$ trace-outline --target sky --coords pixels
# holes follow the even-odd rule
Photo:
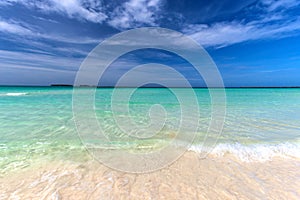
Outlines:
[[[141,27],[159,27],[166,28],[180,32],[190,37],[205,48],[216,64],[222,76],[225,86],[229,87],[252,86],[300,86],[300,0],[246,0],[242,1],[220,0],[129,0],[125,1],[117,0],[9,0],[0,0],[0,85],[32,85],[73,84],[77,72],[85,57],[102,41],[120,32]],[[203,86],[203,82],[196,75],[189,63],[178,56],[168,52],[152,49],[145,49],[126,54],[114,62],[103,81],[103,85],[110,85],[115,83],[115,79],[121,76],[116,69],[123,69],[127,70],[137,65],[151,63],[159,63],[172,66],[186,77],[193,86]]]

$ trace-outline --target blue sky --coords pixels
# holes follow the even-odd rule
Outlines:
[[[177,0],[131,0],[125,1],[89,0],[0,0],[0,85],[48,85],[53,83],[72,84],[77,71],[82,61],[92,49],[105,39],[124,30],[141,27],[157,26],[171,29],[181,32],[193,38],[207,50],[216,63],[221,73],[226,86],[300,86],[300,0],[246,0],[242,1],[216,0],[205,1]],[[152,50],[146,50],[122,56],[118,61],[114,63],[115,67],[133,66],[141,63],[152,62],[171,64],[189,78],[194,81],[193,71],[183,71],[188,64],[176,57],[165,52],[160,52]],[[201,86],[202,82],[191,81],[193,85]],[[162,54],[169,56],[167,63],[163,58]],[[110,73],[111,78],[117,78],[117,74]],[[107,85],[111,84],[108,77]]]

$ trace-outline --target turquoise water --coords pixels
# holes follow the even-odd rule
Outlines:
[[[72,109],[72,95],[73,89],[68,87],[0,87],[0,166],[1,172],[11,169],[27,167],[35,160],[54,158],[71,159],[79,159],[85,157],[86,152],[76,131]],[[294,157],[299,157],[300,129],[300,89],[290,88],[292,89],[226,89],[227,100],[226,105],[226,118],[222,135],[218,139],[218,143],[213,152],[219,154],[226,152],[236,153],[243,160],[260,159],[270,159],[275,155]],[[148,113],[152,104],[161,104],[168,113],[165,126],[161,132],[150,139],[143,140],[143,144],[148,144],[152,145],[172,138],[172,134],[177,131],[180,120],[180,104],[176,98],[168,89],[144,88],[136,91],[131,98],[129,104],[131,117],[134,122],[141,125],[147,125],[150,119]],[[95,97],[95,106],[96,115],[106,134],[111,138],[127,136],[116,126],[111,109],[110,99],[113,89],[97,89]],[[200,125],[197,133],[199,137],[190,149],[197,151],[204,137],[209,124],[211,113],[210,97],[207,89],[195,89],[200,109]],[[116,145],[126,145],[121,142]],[[189,89],[177,89],[183,91]],[[116,113],[120,116],[124,113]]]

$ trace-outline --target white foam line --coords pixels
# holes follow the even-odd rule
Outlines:
[[[28,94],[26,93],[7,93],[4,95],[9,96],[22,96]]]
[[[300,144],[285,143],[277,144],[260,144],[244,145],[237,143],[233,144],[219,144],[215,147],[211,153],[218,156],[223,156],[228,153],[231,154],[235,155],[237,157],[242,161],[247,162],[251,162],[256,161],[261,162],[268,161],[272,160],[272,158],[277,156],[285,158],[300,158]],[[202,151],[202,146],[193,145],[189,150],[191,151],[198,152],[198,153]]]

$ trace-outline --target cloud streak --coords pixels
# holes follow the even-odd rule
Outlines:
[[[194,39],[201,44],[205,46],[212,46],[221,47],[243,42],[254,40],[265,39],[275,39],[286,37],[296,33],[300,28],[300,20],[299,18],[295,20],[269,25],[266,25],[257,21],[246,23],[236,21],[216,23],[212,25],[198,24],[200,25],[190,25],[186,28],[182,30]]]
[[[223,47],[226,46],[239,43],[253,40],[270,39],[277,39],[297,34],[300,29],[300,17],[292,17],[285,12],[299,4],[299,2],[295,0],[281,0],[277,1],[271,0],[264,0],[258,5],[262,6],[261,10],[264,13],[260,15],[259,19],[251,20],[244,18],[239,20],[216,22],[212,24],[186,24],[182,31],[190,36],[201,44],[205,46]]]
[[[11,20],[4,20],[0,18],[0,32],[4,33],[9,35],[8,40],[15,35],[28,39],[36,40],[37,39],[42,39],[60,42],[64,43],[83,44],[97,44],[102,40],[101,38],[79,37],[67,37],[57,34],[58,35],[52,34],[42,33],[38,30],[31,26],[23,22],[19,22]],[[23,39],[20,39],[20,42],[24,42]],[[18,37],[14,39],[18,40]]]
[[[10,5],[16,4],[21,4],[29,8],[33,9],[37,9],[41,11],[42,12],[50,13],[51,12],[55,12],[59,14],[66,15],[70,18],[76,18],[82,20],[84,20],[96,23],[101,23],[108,17],[100,10],[102,10],[102,6],[100,2],[101,1],[89,0],[47,0],[43,1],[31,0],[3,0],[2,4],[0,4],[5,6]]]
[[[0,32],[9,33],[9,34],[26,35],[33,35],[33,32],[29,29],[23,26],[18,24],[19,23],[8,22],[10,21],[5,21],[0,19]]]
[[[292,8],[299,5],[300,3],[300,1],[296,0],[262,0],[262,4],[266,6],[267,11],[271,12],[275,10],[282,9],[287,9]]]
[[[73,83],[76,72],[80,65],[82,59],[76,58],[59,56],[55,55],[51,55],[43,54],[37,52],[31,53],[12,51],[0,50],[0,85],[48,85],[56,83],[72,84]]]
[[[38,68],[41,70],[56,70],[59,66],[59,70],[68,71],[76,71],[79,67],[82,60],[83,59],[77,58],[79,59],[65,57],[54,55],[41,54],[36,52],[35,53],[31,53],[12,51],[0,50],[0,68],[4,68],[18,66],[19,69],[21,65],[23,68],[27,68],[34,67]]]

